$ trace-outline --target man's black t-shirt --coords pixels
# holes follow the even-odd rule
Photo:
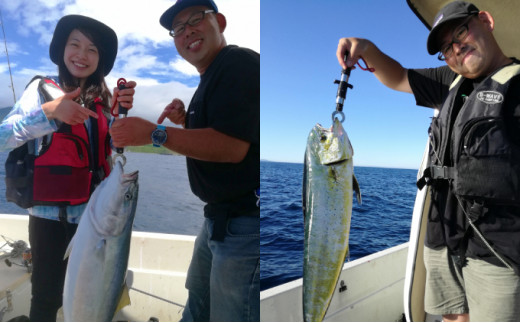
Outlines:
[[[220,51],[216,58],[202,76],[200,83],[190,103],[186,118],[186,129],[210,128],[250,143],[250,148],[242,163],[228,163],[208,162],[187,157],[187,166],[191,189],[201,200],[207,203],[229,202],[248,194],[252,194],[255,189],[259,188],[260,148],[260,55],[251,50],[230,45]]]

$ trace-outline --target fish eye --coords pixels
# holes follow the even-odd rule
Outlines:
[[[127,201],[132,199],[132,194],[128,193],[126,193],[125,196],[125,200],[127,200]]]

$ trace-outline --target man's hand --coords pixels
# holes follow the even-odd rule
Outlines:
[[[348,68],[355,69],[355,65],[362,55],[363,56],[371,42],[365,39],[355,38],[343,38],[339,40],[338,48],[336,53],[339,64],[344,69]],[[347,50],[349,54],[345,63],[344,57]]]
[[[373,68],[373,73],[382,84],[392,89],[403,92],[412,93],[411,87],[409,83],[407,69],[395,60],[382,52],[370,41],[366,39],[350,37],[352,38],[341,38],[339,42],[336,54],[340,66],[344,69],[349,68],[353,69],[362,56],[368,67]],[[345,63],[344,57],[347,50],[349,54]]]
[[[156,127],[156,125],[144,119],[137,117],[125,117],[127,118],[118,119],[114,121],[110,130],[110,134],[112,138],[113,144],[115,147],[138,146],[146,145],[152,143],[151,138],[151,134]]]
[[[162,113],[158,119],[158,124],[162,124],[166,117],[175,124],[182,125],[184,126],[186,113],[184,104],[181,100],[176,98],[171,103],[167,105]]]

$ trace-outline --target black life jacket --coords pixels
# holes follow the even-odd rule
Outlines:
[[[426,184],[433,184],[437,181],[449,181],[455,195],[466,200],[483,204],[487,203],[520,205],[520,147],[517,143],[513,142],[508,134],[504,101],[512,78],[520,75],[520,64],[513,64],[503,68],[484,79],[481,83],[466,99],[457,115],[452,114],[457,99],[461,96],[460,90],[465,79],[459,76],[452,84],[449,94],[438,116],[432,120],[429,132],[430,138],[430,155],[429,166],[417,184],[421,188]]]
[[[76,205],[86,203],[97,185],[110,173],[109,157],[111,153],[108,130],[108,121],[103,112],[103,107],[100,99],[96,99],[94,103],[98,119],[90,117],[93,139],[91,143],[86,126],[82,124],[72,126],[64,123],[60,125],[57,131],[43,138],[40,152],[37,156],[34,151],[35,142],[32,140],[10,152],[5,164],[6,172],[6,199],[24,208],[40,205]],[[59,96],[63,95],[63,91],[52,79],[37,76],[29,84],[40,77],[38,89],[44,98],[45,102],[53,100]]]

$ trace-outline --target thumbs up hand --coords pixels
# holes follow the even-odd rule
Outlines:
[[[44,103],[42,106],[43,111],[49,120],[57,119],[70,125],[74,125],[82,123],[90,117],[98,118],[97,114],[89,109],[83,107],[73,100],[81,94],[81,89],[78,87],[77,89],[62,96],[52,101]]]

